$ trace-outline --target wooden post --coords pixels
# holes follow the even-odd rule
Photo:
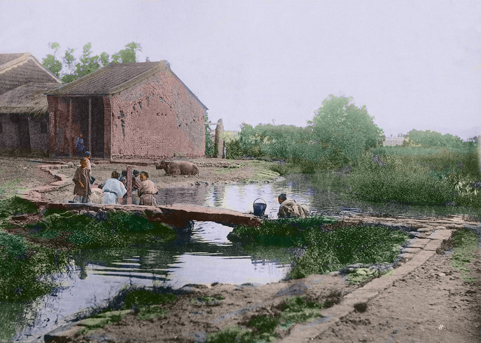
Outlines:
[[[128,165],[126,169],[127,176],[126,174],[127,182],[126,181],[127,188],[127,199],[126,204],[132,204],[132,166]]]
[[[66,135],[68,142],[68,153],[70,154],[70,158],[74,156],[73,149],[74,143],[77,136],[72,132],[73,115],[72,114],[73,110],[72,99],[71,97],[69,100],[68,116],[67,131]]]
[[[92,107],[91,98],[89,98],[89,104],[88,121],[88,149],[92,155],[91,137],[91,111]]]

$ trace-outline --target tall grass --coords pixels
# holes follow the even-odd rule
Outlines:
[[[380,156],[385,165],[384,167],[373,162],[370,155],[366,155],[361,159],[347,179],[348,184],[354,197],[365,200],[376,202],[387,202],[391,201],[408,204],[431,205],[443,205],[447,203],[481,208],[481,193],[472,186],[477,181],[481,179],[478,167],[478,157],[475,151],[463,153],[455,152],[445,149],[439,149],[433,154],[424,154],[422,148],[407,148],[385,149],[378,149],[377,152],[389,152]],[[408,149],[411,153],[402,155],[403,149]]]

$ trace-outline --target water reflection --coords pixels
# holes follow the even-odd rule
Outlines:
[[[240,284],[247,282],[261,284],[279,281],[284,278],[289,271],[293,255],[287,252],[285,248],[250,246],[243,246],[232,243],[226,239],[232,228],[211,222],[195,222],[193,233],[180,236],[174,243],[160,244],[124,249],[85,250],[73,257],[75,265],[72,273],[50,276],[63,285],[57,289],[56,294],[43,297],[33,304],[26,312],[35,319],[30,319],[30,325],[14,338],[20,341],[47,332],[63,324],[65,320],[79,311],[104,305],[122,289],[127,286],[149,286],[161,284],[179,288],[188,283],[210,284],[214,282]],[[253,212],[252,202],[257,198],[263,198],[267,204],[266,214],[271,218],[276,218],[278,209],[277,194],[287,193],[288,197],[302,203],[310,205],[312,211],[317,209],[313,204],[317,196],[304,177],[293,177],[288,180],[273,183],[241,185],[201,185],[193,187],[161,190],[156,197],[159,204],[185,203],[226,208],[243,212]],[[23,329],[17,326],[15,330]]]

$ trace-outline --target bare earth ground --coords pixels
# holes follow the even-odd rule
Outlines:
[[[450,266],[451,254],[436,254],[420,267],[369,302],[365,312],[355,312],[347,315],[312,342],[390,342],[413,342],[459,343],[481,342],[481,256],[478,248],[476,259],[468,267],[476,278],[475,282],[462,281],[461,273]],[[297,295],[304,294],[313,299],[324,301],[326,296],[338,292],[349,293],[361,286],[349,285],[338,275],[312,275],[308,278],[266,285],[262,287],[223,285],[185,287],[191,291],[171,305],[165,305],[169,316],[143,321],[138,320],[130,313],[119,322],[79,337],[72,334],[70,338],[72,342],[203,342],[207,334],[243,323],[254,314],[267,314],[276,311],[276,305],[286,295]],[[151,166],[139,166],[140,170],[147,170],[160,189],[199,182],[226,182],[254,178],[257,170],[255,164],[239,168],[225,168],[203,167],[199,176],[185,178],[164,176],[164,172]],[[37,165],[26,160],[2,159],[0,186],[17,178],[17,188],[32,187],[55,181],[49,174],[38,170]],[[100,182],[108,177],[113,165],[99,165],[93,167],[92,173]],[[72,194],[73,186],[68,186],[61,191],[45,195],[48,200],[63,201]],[[225,299],[212,304],[198,299],[201,295],[212,296],[221,296]],[[73,173],[75,168],[58,171],[64,174]],[[278,332],[282,338],[288,334],[287,330]],[[113,168],[122,171],[124,165],[118,165]]]

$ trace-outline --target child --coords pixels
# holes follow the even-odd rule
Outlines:
[[[142,171],[140,175],[141,184],[139,189],[138,192],[140,199],[140,205],[144,205],[155,206],[157,205],[154,195],[158,193],[158,191],[154,183],[150,180],[148,180],[149,176],[148,172]]]
[[[90,171],[87,167],[87,159],[83,158],[80,162],[80,167],[78,167],[75,173],[73,180],[75,184],[74,191],[74,202],[79,203],[89,203],[90,183]]]

